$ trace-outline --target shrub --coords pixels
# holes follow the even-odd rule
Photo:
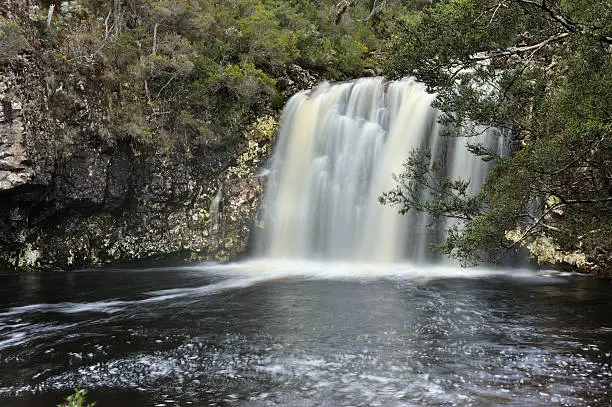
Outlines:
[[[64,402],[58,405],[58,407],[94,407],[96,402],[87,403],[86,398],[87,394],[87,390],[83,389],[76,388],[74,394],[67,396]]]

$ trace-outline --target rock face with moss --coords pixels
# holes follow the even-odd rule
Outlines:
[[[256,177],[256,172],[268,155],[277,124],[274,116],[263,115],[246,128],[241,136],[231,145],[212,145],[194,152],[175,149],[163,150],[136,143],[131,139],[111,138],[95,99],[83,92],[75,97],[70,106],[78,116],[89,118],[88,126],[79,128],[74,122],[59,120],[53,111],[56,96],[64,91],[62,83],[49,83],[48,73],[29,45],[23,45],[11,54],[11,62],[0,70],[0,264],[24,270],[65,269],[161,256],[172,254],[186,260],[206,259],[229,260],[245,250],[251,226],[254,222],[262,189],[262,179]],[[224,185],[222,212],[210,214],[211,203],[222,184]],[[312,85],[297,78],[286,80],[302,88]]]
[[[211,149],[190,157],[174,152],[163,155],[136,148],[129,143],[104,144],[96,135],[81,142],[65,157],[54,154],[58,146],[52,133],[46,131],[40,116],[44,109],[44,98],[37,98],[34,85],[25,86],[26,79],[12,71],[5,71],[0,77],[0,157],[0,257],[5,264],[21,269],[62,269],[138,259],[174,253],[185,259],[230,259],[245,249],[262,190],[262,181],[255,173],[267,156],[276,127],[276,119],[271,116],[264,116],[251,125],[240,142],[230,148]],[[210,214],[211,203],[223,184],[223,210]],[[23,60],[29,72],[36,72],[36,65]]]
[[[53,159],[53,154],[39,160],[45,153],[53,153],[56,146],[51,134],[45,133],[36,117],[41,109],[34,98],[24,102],[23,88],[17,77],[5,74],[0,77],[0,107],[0,177],[1,241],[0,256],[7,265],[25,269],[67,268],[181,252],[189,258],[229,258],[244,250],[261,191],[261,184],[253,174],[266,155],[274,128],[273,122],[263,139],[246,139],[231,149],[212,150],[188,159],[175,153],[165,156],[136,150],[129,143],[105,144],[93,139],[83,141],[67,158]],[[225,184],[224,211],[213,220],[208,211],[220,184]]]

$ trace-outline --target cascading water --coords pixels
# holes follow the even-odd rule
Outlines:
[[[381,78],[368,78],[341,84],[322,84],[313,90],[297,94],[290,99],[281,117],[280,132],[269,175],[265,206],[267,215],[259,252],[265,257],[297,259],[337,259],[389,263],[408,258],[416,261],[429,259],[428,243],[440,235],[443,224],[432,225],[425,213],[411,213],[407,216],[398,215],[396,208],[380,205],[378,197],[395,187],[394,174],[399,174],[410,151],[416,148],[429,148],[435,158],[446,163],[446,176],[471,180],[471,191],[477,191],[484,181],[490,166],[467,151],[464,140],[439,136],[438,111],[431,106],[435,96],[427,93],[423,85],[409,79],[395,82],[386,82]]]

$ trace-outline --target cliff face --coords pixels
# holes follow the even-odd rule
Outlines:
[[[276,125],[275,112],[271,111],[244,129],[242,138],[231,144],[202,145],[193,150],[178,148],[163,150],[140,144],[128,135],[112,138],[104,110],[87,82],[79,83],[64,105],[58,104],[66,91],[64,84],[37,55],[38,40],[34,33],[6,59],[0,52],[0,264],[24,270],[43,270],[85,267],[174,254],[185,260],[208,259],[229,260],[245,250],[252,225],[256,220],[263,180],[255,174],[268,155]],[[285,96],[301,88],[312,86],[314,79],[298,67],[288,67],[282,91]],[[21,19],[19,2],[12,2],[13,9],[4,10],[0,24]],[[221,202],[214,202],[215,195],[221,198]],[[27,27],[21,27],[23,33],[28,33]],[[223,184],[223,194],[217,194]]]
[[[61,152],[48,111],[46,89],[38,74],[38,67],[25,56],[18,65],[13,61],[13,68],[0,73],[0,257],[3,263],[22,269],[39,269],[79,267],[115,261],[123,261],[180,252],[189,258],[230,258],[244,250],[257,209],[262,183],[253,175],[269,149],[269,140],[245,140],[232,148],[203,150],[191,155],[175,152],[164,156],[141,149],[129,142],[112,144],[105,143],[98,133],[82,138],[72,144],[68,155]],[[211,215],[209,211],[212,200],[221,184],[225,184],[223,212]],[[250,153],[250,159],[240,158],[244,153]],[[92,127],[104,129],[99,123]],[[88,114],[86,105],[81,113]]]

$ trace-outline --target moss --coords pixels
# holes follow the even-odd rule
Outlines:
[[[274,116],[268,115],[264,115],[256,120],[250,127],[247,132],[247,136],[250,140],[254,140],[260,142],[264,142],[273,141],[278,127],[278,122]]]

